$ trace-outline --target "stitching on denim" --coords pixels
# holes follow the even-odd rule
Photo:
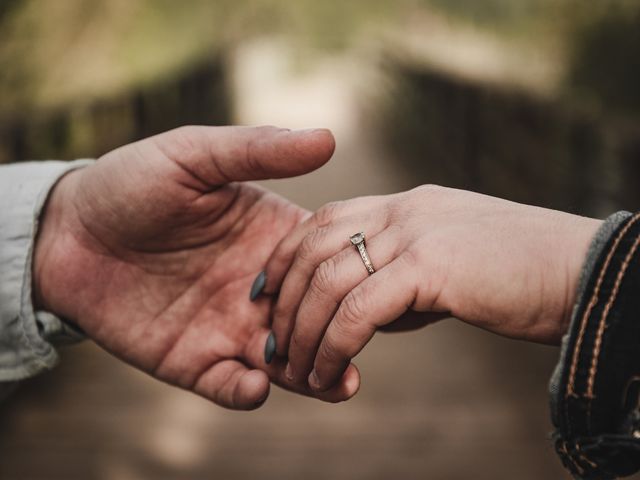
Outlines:
[[[577,367],[579,356],[584,338],[589,317],[598,300],[599,293],[603,282],[606,271],[608,268],[613,256],[623,237],[632,226],[635,223],[640,219],[640,214],[636,214],[618,234],[611,248],[608,253],[600,272],[591,298],[583,315],[580,329],[576,343],[574,348],[567,389],[564,397],[575,396],[575,379],[577,371]]]
[[[585,397],[590,399],[594,398],[593,393],[594,385],[598,367],[599,357],[601,351],[602,341],[606,325],[606,320],[612,306],[616,299],[622,282],[635,253],[640,243],[640,236],[638,236],[634,242],[631,249],[626,256],[621,268],[617,275],[615,285],[601,317],[594,345],[594,347],[587,385],[587,390]],[[591,411],[591,402],[589,402],[588,413],[590,417]]]
[[[582,450],[578,442],[576,442],[576,447],[579,457],[579,458],[585,462],[593,468],[599,468],[597,463],[589,459],[586,455]]]
[[[563,453],[566,459],[571,463],[574,468],[580,475],[584,475],[584,469],[580,466],[569,452],[568,453],[567,443],[566,441],[562,441],[560,445],[561,445],[561,453]]]
[[[584,475],[585,471],[584,469],[572,455],[569,455],[569,457],[576,470],[577,470],[580,475]]]
[[[594,469],[598,469],[598,465],[594,462],[587,458],[584,454],[580,453],[578,454],[580,459],[580,460],[586,463],[591,467]]]

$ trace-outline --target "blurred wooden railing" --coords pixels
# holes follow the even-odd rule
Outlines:
[[[175,76],[112,98],[104,98],[91,103],[81,102],[51,111],[30,111],[19,115],[3,116],[0,111],[0,163],[40,159],[66,159],[96,157],[118,146],[185,124],[224,124],[230,121],[230,104],[224,60],[220,57],[207,60]]]
[[[546,99],[516,88],[501,87],[457,78],[437,70],[400,62],[391,67],[392,86],[385,94],[384,107],[378,117],[387,146],[398,160],[411,172],[416,183],[434,183],[474,190],[527,203],[599,216],[617,208],[640,209],[640,121],[613,116],[560,99]]]

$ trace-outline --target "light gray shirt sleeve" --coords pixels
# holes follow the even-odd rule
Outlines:
[[[83,335],[50,313],[34,311],[32,299],[32,258],[39,217],[50,190],[65,173],[89,164],[91,160],[79,160],[72,162],[32,162],[0,166],[0,399],[3,391],[12,383],[34,375],[53,367],[58,360],[54,345],[81,340]]]

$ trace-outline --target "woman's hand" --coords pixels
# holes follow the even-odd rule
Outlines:
[[[247,293],[251,282],[280,240],[294,229],[309,212],[245,180],[294,176],[311,171],[328,161],[334,150],[334,139],[328,130],[292,131],[270,127],[184,127],[114,150],[89,167],[69,173],[53,189],[41,222],[34,260],[35,296],[39,307],[75,322],[87,335],[115,356],[164,381],[199,394],[223,406],[239,409],[255,408],[263,403],[269,392],[269,380],[302,394],[313,394],[307,388],[287,382],[282,361],[266,365],[262,348],[269,333],[270,300],[250,303]],[[354,368],[339,387],[318,397],[331,401],[345,400],[355,393],[360,379]]]
[[[287,377],[322,392],[335,385],[349,364],[378,329],[400,323],[400,328],[421,325],[439,317],[452,316],[474,325],[505,336],[546,343],[557,343],[567,328],[582,265],[590,242],[601,222],[597,220],[515,203],[470,192],[433,186],[423,186],[410,191],[388,196],[367,197],[326,205],[286,236],[267,264],[265,293],[279,293],[272,324],[279,356],[288,355]],[[360,231],[365,232],[367,249],[376,271],[370,276],[349,237]],[[416,314],[421,314],[421,322],[415,323]]]

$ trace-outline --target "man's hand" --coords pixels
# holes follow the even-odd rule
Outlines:
[[[267,297],[253,303],[247,298],[252,281],[280,240],[309,213],[265,189],[240,181],[295,176],[316,169],[328,161],[334,151],[334,140],[329,130],[291,131],[267,127],[183,127],[112,151],[92,166],[67,174],[52,191],[43,218],[34,256],[34,289],[37,306],[76,323],[88,336],[114,355],[164,381],[195,392],[223,406],[248,410],[260,406],[269,394],[269,378],[287,388],[309,394],[309,389],[288,383],[279,360],[268,367],[262,358],[271,304]],[[357,370],[350,369],[336,388],[317,396],[328,401],[342,401],[355,394],[360,382]]]

